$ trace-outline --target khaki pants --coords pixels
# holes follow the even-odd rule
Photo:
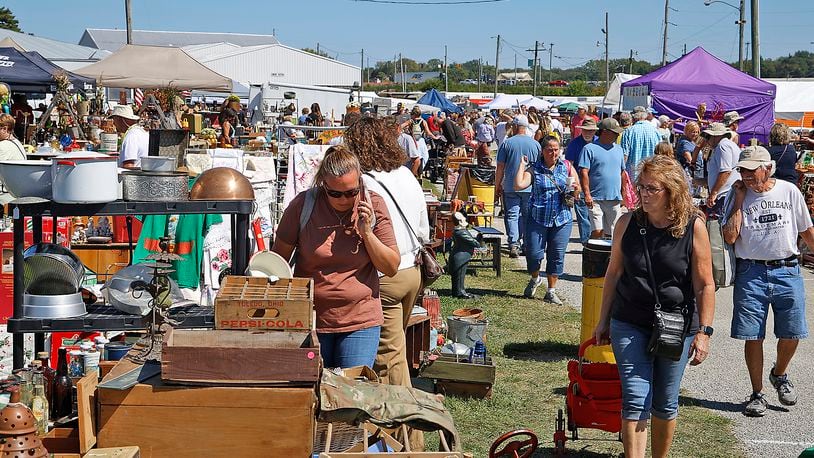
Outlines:
[[[380,378],[382,383],[403,386],[411,386],[409,371],[406,355],[406,341],[404,332],[419,291],[421,279],[419,267],[414,267],[400,270],[394,277],[380,277],[380,296],[383,308],[384,322],[381,328],[379,345],[374,367]]]
[[[380,296],[383,308],[384,322],[381,328],[379,347],[374,365],[374,369],[380,377],[381,383],[411,387],[409,368],[406,353],[406,346],[405,329],[421,287],[421,275],[419,266],[399,270],[394,277],[380,277]],[[408,433],[412,451],[422,451],[424,448],[423,431],[410,429]],[[400,434],[396,434],[397,438],[401,440]]]

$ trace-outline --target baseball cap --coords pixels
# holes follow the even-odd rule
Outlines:
[[[750,170],[754,170],[762,166],[771,165],[771,174],[773,174],[775,169],[775,161],[772,160],[769,152],[764,147],[757,145],[759,146],[749,146],[743,149],[740,154],[738,164],[737,162],[736,167],[742,168]]]
[[[513,117],[512,124],[517,125],[515,126],[529,127],[528,117],[525,115],[520,114]]]
[[[609,130],[618,134],[623,134],[624,130],[615,119],[611,118],[604,118],[598,125],[599,130]]]

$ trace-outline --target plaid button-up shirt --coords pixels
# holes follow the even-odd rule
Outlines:
[[[567,185],[567,180],[571,166],[562,160],[558,160],[553,170],[546,167],[542,157],[532,165],[533,178],[532,183],[532,191],[529,203],[530,216],[538,223],[546,227],[558,227],[572,221],[572,212],[563,203],[560,191],[571,192]]]

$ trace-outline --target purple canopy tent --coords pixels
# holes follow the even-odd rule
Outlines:
[[[739,125],[740,142],[745,144],[751,137],[756,137],[763,142],[767,141],[769,132],[774,122],[774,101],[776,94],[776,85],[751,76],[736,69],[707,52],[702,47],[697,47],[686,55],[664,67],[622,84],[622,93],[626,94],[646,90],[652,98],[653,109],[674,119],[696,119],[696,110],[699,104],[706,103],[707,109],[705,119],[709,121],[714,114],[735,110],[745,118]],[[676,128],[683,130],[684,122],[676,124]],[[637,91],[635,87],[644,87]]]

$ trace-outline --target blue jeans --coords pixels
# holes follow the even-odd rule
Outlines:
[[[579,234],[580,243],[585,244],[589,239],[591,232],[591,211],[587,206],[583,197],[575,200],[575,207],[574,205]]]
[[[527,220],[525,243],[527,267],[529,273],[539,271],[544,255],[546,260],[546,274],[558,276],[562,275],[564,266],[564,258],[571,232],[573,221],[568,222],[560,226],[550,227],[544,226],[532,218]]]
[[[625,322],[612,319],[610,326],[610,339],[621,381],[622,391],[622,419],[635,421],[646,420],[652,415],[663,420],[671,420],[677,417],[679,391],[684,371],[688,361],[688,354],[694,335],[690,334],[685,338],[683,355],[680,361],[673,361],[669,359],[650,355],[647,349],[651,331]]]
[[[520,229],[525,227],[525,223],[530,195],[530,192],[509,192],[503,191],[503,205],[504,219],[507,235],[507,239],[509,247],[519,244],[522,233]]]
[[[765,338],[766,325],[770,304],[774,314],[774,333],[777,338],[788,339],[802,339],[808,337],[805,306],[805,290],[799,264],[793,267],[772,267],[753,263],[748,261],[738,260],[737,263],[733,299],[734,306],[731,330],[731,337],[744,340],[761,340]]]
[[[380,334],[380,325],[355,331],[342,333],[317,333],[320,344],[320,350],[323,361],[323,366],[327,368],[334,368],[338,367],[345,368],[364,365],[373,368],[378,349]]]

